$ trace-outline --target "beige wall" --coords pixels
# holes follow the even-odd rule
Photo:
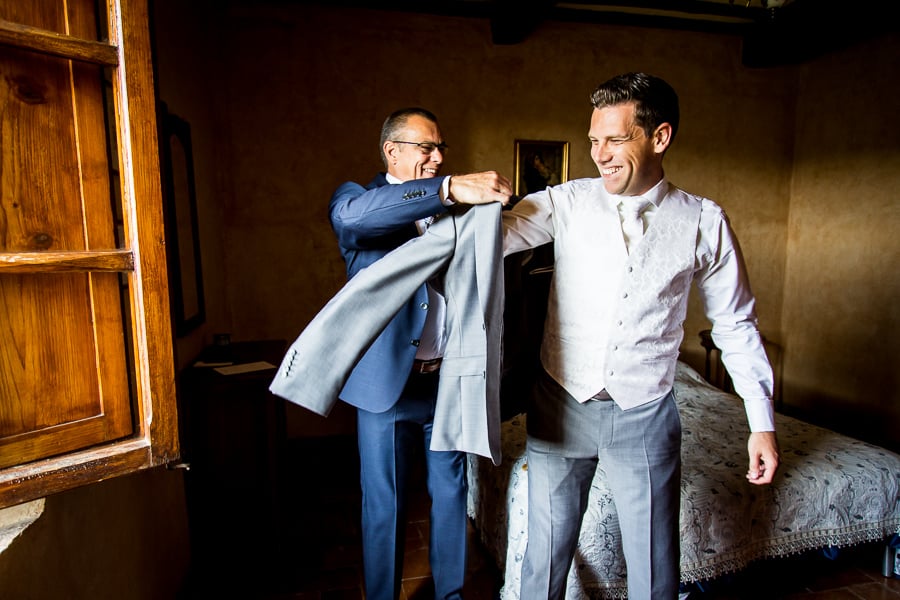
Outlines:
[[[896,74],[900,71],[900,37],[894,35],[825,57],[799,69],[798,123],[790,208],[785,285],[785,397],[789,402],[822,416],[864,438],[891,440],[900,447],[900,381],[900,192],[900,138],[892,132],[897,122],[897,100],[900,88]]]
[[[222,190],[230,189],[230,179],[226,180],[231,146],[223,142],[220,107],[225,104],[219,85],[218,46],[205,42],[220,38],[213,19],[209,18],[206,1],[178,2],[154,1],[155,55],[156,81],[159,99],[166,104],[167,110],[190,123],[199,218],[198,230],[201,244],[200,258],[204,284],[206,323],[177,342],[175,356],[178,369],[188,365],[212,339],[212,334],[231,331],[229,304],[225,299],[226,279],[223,224],[226,205]]]
[[[647,70],[667,78],[680,93],[683,109],[682,130],[667,160],[669,178],[684,188],[711,197],[725,207],[742,242],[758,303],[762,331],[784,347],[784,401],[847,425],[857,413],[867,419],[866,437],[898,442],[898,257],[900,162],[893,129],[900,41],[896,35],[835,52],[802,66],[754,70],[740,66],[740,40],[729,36],[548,22],[521,45],[493,46],[486,20],[303,7],[207,9],[224,3],[156,0],[159,89],[170,110],[192,123],[208,323],[177,344],[179,365],[187,365],[216,332],[230,332],[235,340],[294,337],[344,281],[343,267],[325,212],[331,191],[345,179],[367,182],[380,167],[376,142],[382,117],[399,105],[422,104],[438,113],[451,148],[446,171],[492,168],[511,174],[515,138],[566,140],[571,142],[571,178],[594,176],[586,142],[590,90],[602,79],[625,70]],[[0,561],[0,589],[18,598],[168,598],[187,570],[187,528],[181,472],[155,470],[50,497],[43,516],[10,546]],[[339,409],[327,420],[293,407],[289,415],[295,436],[351,431],[352,413]],[[685,358],[695,366],[703,363],[695,332],[707,326],[696,301],[686,323]],[[107,583],[118,590],[115,596],[102,595]]]
[[[5,599],[52,600],[155,600],[175,598],[184,581],[190,554],[184,493],[183,472],[158,468],[137,474],[121,477],[54,495],[46,499],[44,513],[0,554],[0,597]]]

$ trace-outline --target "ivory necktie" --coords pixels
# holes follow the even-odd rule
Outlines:
[[[630,251],[635,247],[642,237],[644,233],[644,226],[641,214],[650,202],[644,198],[639,196],[631,198],[622,199],[623,217],[623,221],[622,225],[626,246]]]

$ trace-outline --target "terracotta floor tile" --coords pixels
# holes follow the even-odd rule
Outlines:
[[[427,547],[406,551],[404,559],[403,576],[404,580],[409,579],[415,579],[423,577],[428,577],[431,575],[428,549]]]
[[[864,584],[871,583],[873,580],[867,572],[862,569],[856,567],[828,569],[827,566],[839,567],[839,565],[823,563],[822,568],[819,574],[811,573],[810,576],[814,578],[809,585],[810,591],[815,592],[848,587],[860,584]]]
[[[896,600],[900,599],[900,592],[893,591],[883,583],[875,582],[860,584],[854,585],[848,588],[853,594],[864,600]]]
[[[429,576],[405,578],[402,583],[401,600],[432,600],[434,596],[434,588],[432,578]]]
[[[836,590],[832,590],[816,592],[811,592],[800,594],[793,594],[788,596],[774,597],[777,598],[782,598],[786,600],[859,600],[859,597],[854,594],[850,591],[846,589],[840,589]]]
[[[358,588],[352,589],[333,590],[323,591],[320,596],[321,600],[362,600],[363,596],[362,590]]]
[[[416,550],[427,549],[430,537],[429,525],[428,521],[410,521],[407,526],[406,533],[406,543],[405,548],[406,552]]]

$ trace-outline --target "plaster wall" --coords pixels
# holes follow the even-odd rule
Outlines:
[[[784,296],[785,350],[784,396],[791,405],[864,439],[900,446],[900,393],[897,386],[900,367],[900,241],[900,140],[893,134],[900,84],[895,75],[900,69],[900,35],[887,36],[822,58],[799,69],[795,167],[791,187]]]
[[[177,597],[186,577],[190,556],[183,472],[158,468],[71,490],[45,498],[44,513],[0,554],[0,597],[5,599],[138,600],[154,600]]]

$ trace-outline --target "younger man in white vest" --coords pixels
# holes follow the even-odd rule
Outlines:
[[[757,327],[754,303],[738,243],[722,209],[710,200],[679,190],[664,177],[663,159],[678,130],[679,112],[677,93],[665,81],[640,72],[610,78],[593,92],[590,131],[591,155],[602,177],[576,180],[528,195],[503,215],[504,253],[509,254],[554,241],[555,264],[541,353],[545,375],[538,380],[528,411],[529,525],[520,599],[563,599],[592,479],[599,461],[606,473],[617,509],[627,569],[628,597],[635,600],[673,599],[678,597],[681,427],[672,389],[691,283],[695,280],[725,364],[746,407],[750,428],[748,481],[753,484],[770,484],[779,464],[772,405],[773,376]]]

